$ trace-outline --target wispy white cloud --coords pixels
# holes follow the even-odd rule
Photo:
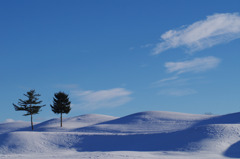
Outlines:
[[[197,80],[198,78],[195,79],[191,78],[182,78],[179,76],[172,76],[174,77],[165,78],[153,83],[153,86],[156,87],[161,87],[161,89],[158,93],[158,95],[177,96],[185,96],[195,94],[197,93],[197,91],[191,88],[185,88],[185,86],[190,85],[191,85],[193,81]]]
[[[176,96],[185,96],[195,94],[197,93],[197,91],[193,89],[185,88],[181,88],[183,89],[166,89],[162,90],[157,94],[161,95]]]
[[[200,50],[211,47],[217,44],[228,42],[235,39],[240,38],[240,18],[239,14],[235,13],[227,13],[223,14],[216,14],[209,16],[204,20],[198,21],[192,24],[193,25],[186,26],[177,30],[170,30],[165,33],[161,35],[161,40],[162,38],[163,42],[158,43],[156,47],[153,50],[153,54],[158,54],[166,50],[183,46],[187,47],[190,52],[192,52]]]
[[[129,50],[134,50],[136,48],[134,47],[130,47]]]
[[[6,119],[5,122],[15,122],[15,120],[13,119]]]
[[[197,58],[190,60],[178,62],[166,62],[165,65],[166,68],[168,73],[174,73],[175,75],[171,77],[165,78],[157,81],[153,83],[152,84],[153,87],[160,87],[163,89],[157,94],[161,95],[178,96],[184,96],[194,94],[198,93],[197,92],[196,90],[189,88],[185,88],[186,86],[190,86],[193,84],[200,83],[200,79],[202,84],[202,81],[203,77],[190,77],[186,78],[181,74],[188,72],[192,72],[194,73],[206,71],[217,67],[221,60],[218,58],[211,56],[207,56],[209,57]]]
[[[211,56],[207,57],[201,58],[196,58],[192,60],[180,62],[169,62],[165,63],[165,67],[166,67],[168,72],[170,73],[174,72],[178,72],[176,73],[179,74],[187,72],[200,72],[215,68],[216,67],[217,67],[221,60],[218,58]]]
[[[72,89],[77,88],[80,86],[76,84],[58,84],[56,85],[55,86],[55,87],[65,89]]]
[[[153,46],[153,44],[148,43],[150,44],[141,45],[140,48],[148,48]]]
[[[156,82],[159,83],[163,83],[171,81],[172,81],[180,78],[177,76],[172,76],[174,77],[165,78],[158,81]]]
[[[5,120],[6,123],[15,122],[24,122],[21,120],[15,120],[13,119],[9,118]]]
[[[152,83],[152,87],[180,87],[192,85],[202,83],[200,84],[207,82],[204,80],[205,78],[201,76],[189,77],[188,78],[179,76],[172,76],[174,77],[165,78]]]
[[[193,79],[187,78],[182,78],[178,76],[172,76],[174,77],[165,78],[152,83],[152,86],[155,87],[174,87],[172,86],[176,87],[189,85],[191,80]]]
[[[132,93],[132,92],[123,88],[115,88],[113,89],[104,90],[94,91],[90,90],[84,91],[72,91],[72,95],[79,100],[80,103],[79,104],[75,104],[75,106],[77,105],[84,108],[89,109],[96,109],[110,107],[116,107],[124,104],[128,102],[132,99],[130,96]]]

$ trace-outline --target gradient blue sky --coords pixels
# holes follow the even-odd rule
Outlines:
[[[19,120],[29,120],[29,117],[22,117],[23,112],[15,112],[12,103],[17,103],[19,98],[24,99],[23,94],[32,89],[41,94],[40,98],[47,106],[43,108],[41,113],[33,117],[35,121],[43,121],[57,116],[50,110],[53,94],[61,90],[68,93],[72,102],[72,110],[67,116],[75,116],[88,113],[122,116],[137,112],[152,110],[181,112],[199,114],[210,112],[214,114],[223,114],[240,111],[240,76],[239,72],[240,64],[240,0],[203,0],[199,1],[185,0],[101,0],[73,0],[69,1],[65,0],[1,0],[0,5],[0,68],[0,92],[1,98],[0,102],[1,110],[0,121],[3,122],[8,119]]]

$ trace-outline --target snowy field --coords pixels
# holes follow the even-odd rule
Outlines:
[[[63,119],[63,128],[60,128],[59,119],[52,119],[35,125],[35,129],[33,133],[28,122],[16,122],[0,123],[0,158],[19,159],[28,159],[33,158],[38,159],[57,158],[106,159],[144,159],[212,159],[235,158],[240,158],[240,113],[227,114],[219,116],[205,115],[197,115],[171,112],[151,111],[133,114],[120,118],[110,116],[93,114],[67,118]]]

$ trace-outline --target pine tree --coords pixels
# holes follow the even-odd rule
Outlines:
[[[70,106],[71,102],[69,100],[68,95],[63,92],[59,92],[54,94],[55,98],[53,98],[53,105],[50,105],[52,109],[52,111],[56,114],[60,114],[60,118],[61,122],[60,125],[62,128],[62,115],[63,113],[68,114],[70,112],[71,108]]]
[[[38,114],[40,110],[43,106],[46,106],[44,105],[38,105],[43,101],[39,101],[39,98],[37,98],[41,95],[40,94],[36,94],[35,91],[36,90],[31,90],[25,94],[23,95],[27,97],[27,99],[25,100],[19,99],[19,100],[17,105],[13,103],[13,105],[16,111],[26,111],[26,114],[22,115],[25,116],[31,115],[31,123],[32,131],[33,129],[33,117],[32,117],[34,114]]]

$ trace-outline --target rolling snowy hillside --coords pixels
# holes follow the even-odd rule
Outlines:
[[[59,118],[55,118],[38,124],[35,126],[35,130],[38,131],[70,131],[73,129],[75,129],[90,126],[99,123],[111,120],[118,118],[116,117],[104,115],[92,114],[88,114],[86,115],[82,115],[80,116],[67,118],[63,119],[63,126],[64,127],[60,128],[60,120]]]
[[[12,121],[14,122],[10,122],[0,123],[0,134],[10,132],[21,129],[21,128],[25,128],[30,126],[29,123],[30,122],[19,121],[15,122],[17,121]]]
[[[91,158],[161,158],[159,157],[168,159],[173,158],[236,158],[240,157],[240,113],[236,113],[217,116],[187,114],[181,113],[154,111],[132,114],[121,118],[103,115],[85,115],[74,117],[64,119],[63,124],[64,128],[59,128],[59,119],[52,119],[35,125],[35,132],[30,131],[29,126],[25,122],[15,123],[4,123],[0,124],[0,154],[0,158],[30,158],[31,154],[36,158],[67,158]]]
[[[153,111],[150,111],[146,112],[142,112],[133,114],[120,118],[114,120],[108,121],[94,125],[78,129],[75,131],[82,131],[99,132],[132,133],[155,133],[172,132],[180,130],[183,130],[205,119],[208,119],[213,116],[205,115],[198,115],[179,113],[169,112]]]

